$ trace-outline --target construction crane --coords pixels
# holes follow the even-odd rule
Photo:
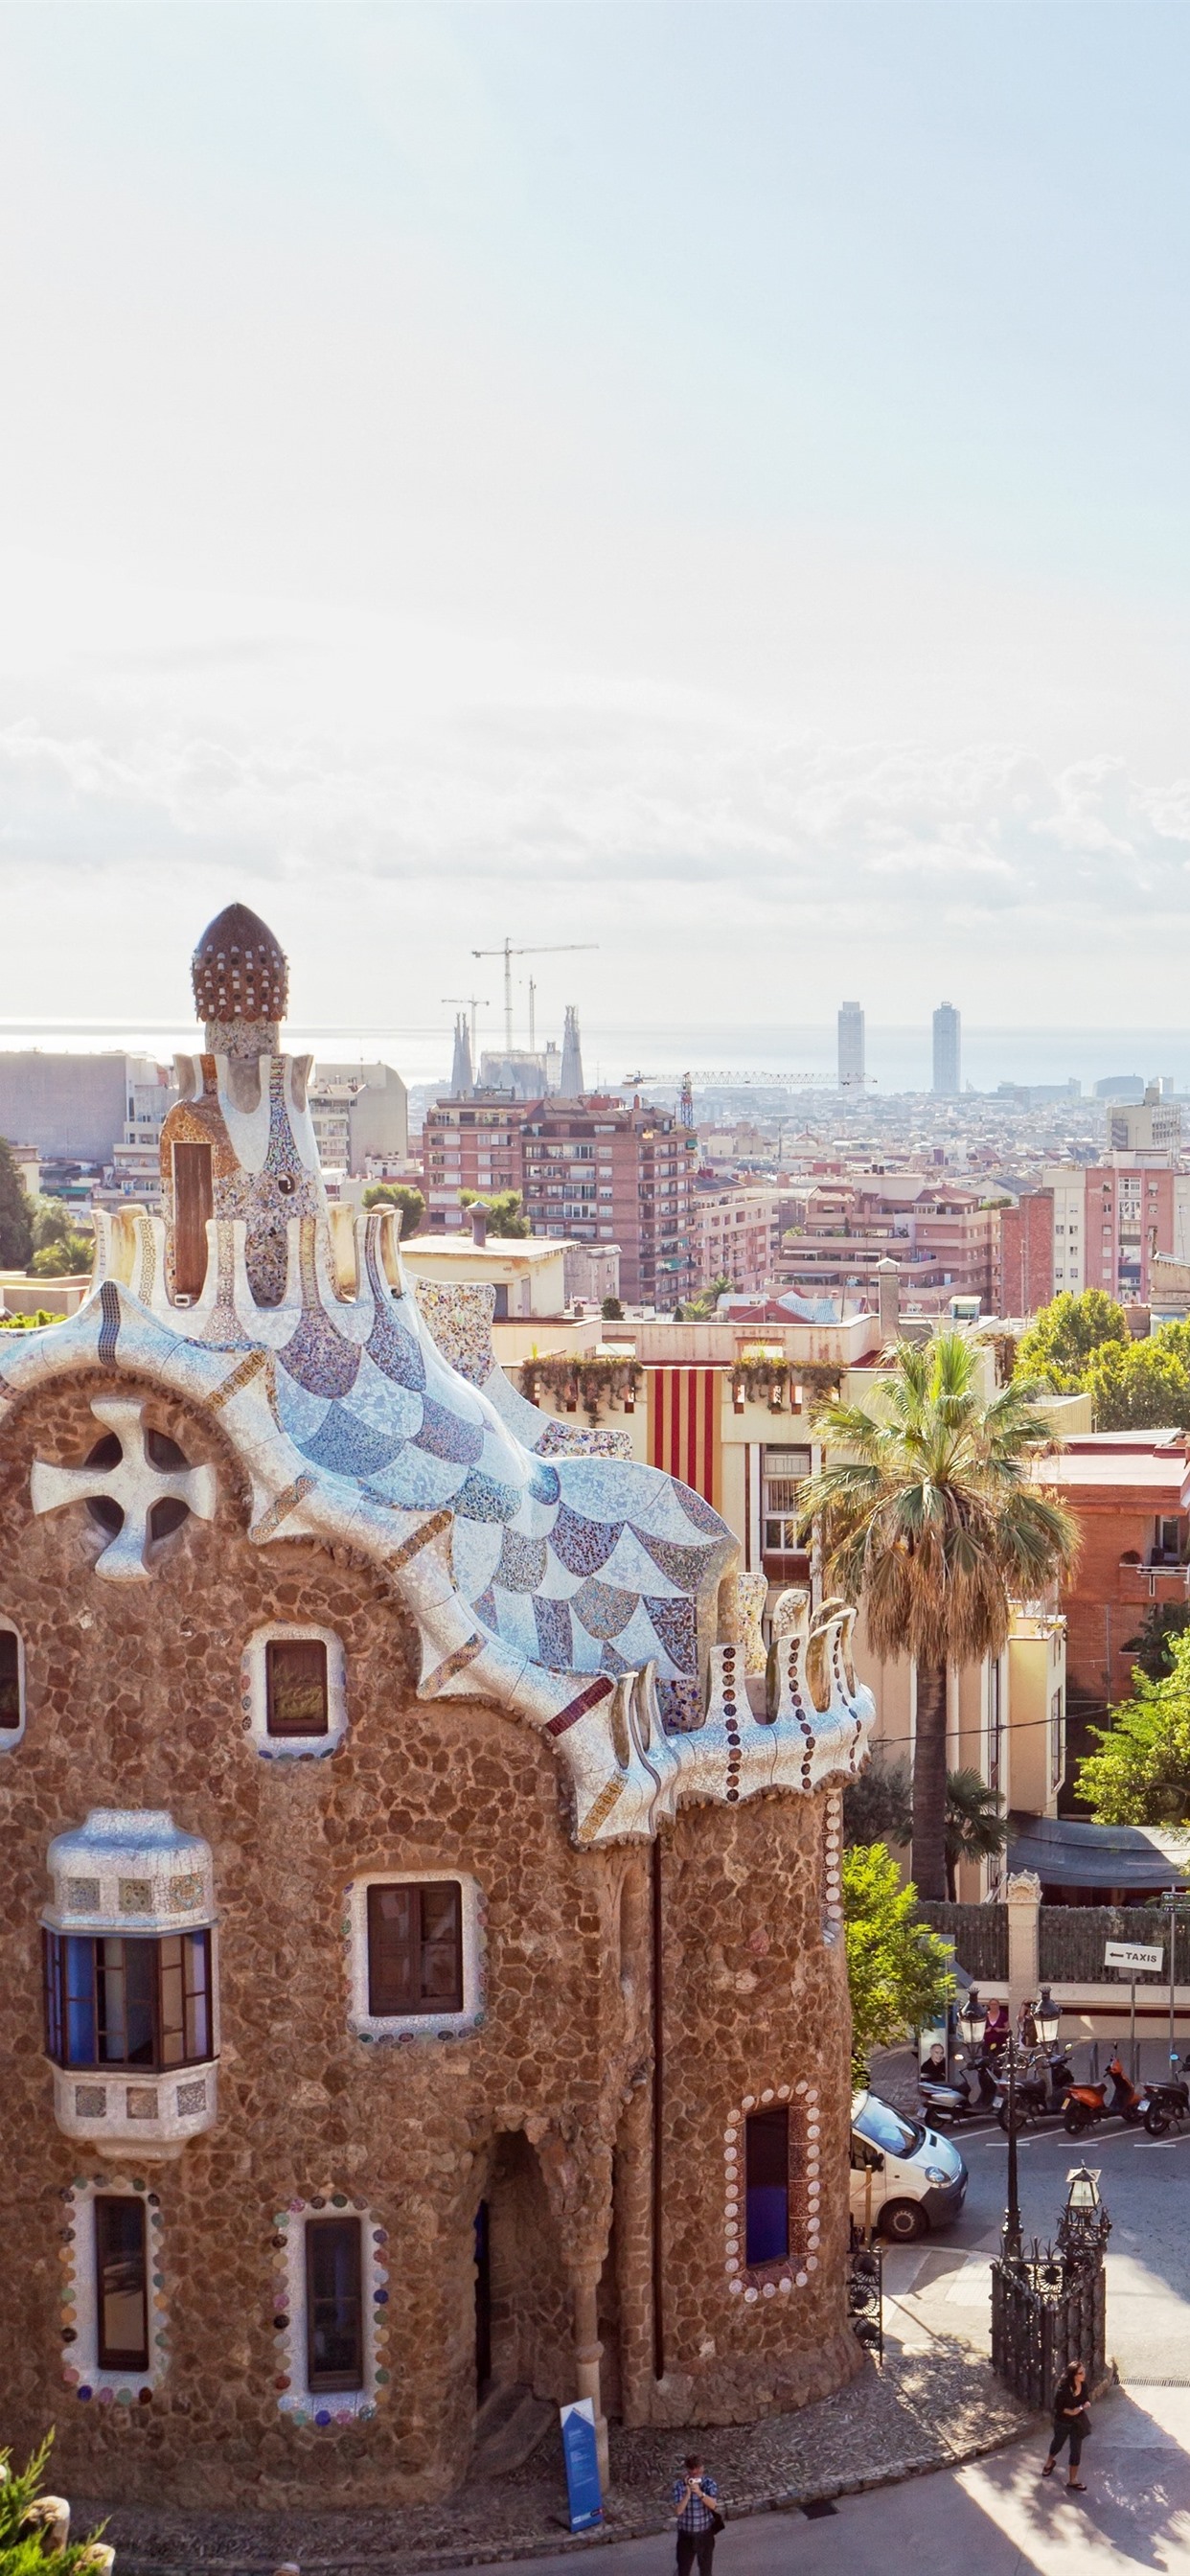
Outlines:
[[[453,1004],[466,1006],[470,1010],[471,1026],[471,1049],[473,1068],[477,1062],[476,1048],[477,1044],[477,1014],[479,1009],[490,1007],[484,998],[472,996],[440,997],[444,1004]]]
[[[564,943],[539,947],[514,948],[507,938],[501,947],[492,951],[471,951],[474,958],[499,957],[503,960],[504,984],[505,1052],[510,1056],[513,1049],[512,1026],[512,987],[511,958],[548,953],[575,953],[579,950],[596,949],[600,943]]]

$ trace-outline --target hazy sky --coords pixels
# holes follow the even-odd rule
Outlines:
[[[945,993],[973,1023],[1181,1024],[1190,887],[1190,13],[1183,5],[685,5],[156,5],[10,5],[0,12],[0,1015],[188,1020],[184,963],[205,918],[234,893],[259,905],[291,952],[295,1010],[311,1023],[427,1028],[450,1017],[439,997],[500,987],[468,951],[500,941],[598,940],[597,955],[539,960],[539,1032],[571,997],[602,1027],[690,1028],[697,1062],[722,1063],[716,1030],[826,1020],[853,993],[879,1022],[914,1021]]]

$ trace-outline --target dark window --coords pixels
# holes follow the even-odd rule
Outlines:
[[[177,1141],[173,1147],[174,1213],[174,1287],[176,1295],[189,1297],[200,1296],[205,1283],[207,1264],[206,1222],[214,1213],[211,1146],[205,1143]]]
[[[329,1731],[327,1649],[321,1640],[269,1640],[266,1644],[266,1729],[270,1736],[293,1738],[322,1736]]]
[[[362,2389],[364,2382],[361,2276],[362,2270],[361,2223],[355,2219],[307,2220],[305,2242],[307,2311],[307,2377],[309,2392]]]
[[[746,2261],[749,2267],[786,2259],[789,2252],[789,2113],[785,2107],[748,2115],[745,2126],[746,2190]]]
[[[420,1884],[374,1884],[368,1888],[368,1940],[369,2012],[376,2016],[461,2011],[463,2003],[461,1888],[456,1881],[439,1881]]]
[[[0,1728],[17,1728],[21,1722],[19,1644],[17,1635],[11,1630],[0,1629]]]
[[[102,2195],[95,2198],[96,2295],[99,2368],[113,2370],[148,2370],[145,2205],[138,2195]]]
[[[154,1938],[45,1934],[46,2048],[51,2061],[68,2067],[129,2066],[157,2070],[208,2060],[212,2052],[210,1993],[210,1935],[204,1930]]]

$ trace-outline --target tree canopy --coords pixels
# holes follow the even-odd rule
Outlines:
[[[1110,1709],[1106,1727],[1091,1727],[1099,1749],[1080,1761],[1076,1793],[1101,1822],[1120,1824],[1179,1825],[1190,1821],[1190,1631],[1171,1638],[1170,1669],[1157,1681],[1136,1668],[1134,1697]]]
[[[845,1849],[842,1859],[842,1893],[848,1975],[852,2017],[852,2065],[856,2082],[866,2082],[870,2050],[877,2045],[893,2045],[918,2028],[939,2018],[954,1987],[948,1953],[936,1935],[916,1917],[916,1888],[901,1884],[898,1866],[880,1842]]]
[[[878,1754],[865,1773],[846,1787],[843,1797],[844,1842],[848,1848],[879,1842],[903,1848],[911,1841],[913,1808],[911,1776],[908,1763],[883,1761]],[[957,1866],[965,1859],[997,1858],[1006,1847],[1011,1830],[1003,1814],[999,1792],[988,1787],[976,1770],[962,1769],[946,1773],[945,1855],[949,1898],[955,1900]]]
[[[399,1236],[402,1241],[415,1234],[425,1215],[426,1202],[422,1191],[413,1185],[386,1182],[370,1186],[363,1192],[363,1204],[366,1209],[387,1205],[392,1206],[400,1212]]]
[[[1022,1336],[1017,1349],[1016,1376],[1060,1393],[1082,1391],[1089,1362],[1106,1343],[1127,1344],[1130,1338],[1124,1310],[1105,1291],[1095,1288],[1076,1293],[1062,1292],[1042,1308]]]
[[[836,1398],[817,1409],[813,1424],[834,1458],[803,1490],[801,1521],[819,1530],[827,1587],[864,1607],[869,1641],[882,1659],[908,1654],[917,1664],[917,1720],[914,1769],[913,1871],[922,1895],[939,1900],[946,1895],[945,1849],[947,1672],[1000,1651],[1008,1634],[1012,1597],[1038,1594],[1077,1551],[1078,1525],[1064,1503],[1034,1480],[1033,1464],[1054,1446],[1053,1430],[1030,1382],[1017,1379],[986,1398],[981,1389],[979,1348],[959,1333],[942,1333],[927,1344],[896,1344],[866,1405]]]
[[[487,1231],[490,1236],[500,1239],[523,1239],[531,1234],[530,1219],[524,1211],[521,1193],[511,1189],[491,1194],[482,1194],[464,1188],[459,1194],[463,1207],[478,1205],[487,1211]]]
[[[10,1145],[0,1137],[0,1269],[23,1271],[27,1269],[32,1249],[32,1219],[30,1203],[23,1188]]]

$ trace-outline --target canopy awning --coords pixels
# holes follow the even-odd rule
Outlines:
[[[1190,1838],[1152,1828],[1109,1825],[1016,1813],[1010,1818],[1015,1830],[1005,1860],[1009,1875],[1032,1870],[1046,1886],[1158,1891],[1167,1887],[1190,1888]]]

